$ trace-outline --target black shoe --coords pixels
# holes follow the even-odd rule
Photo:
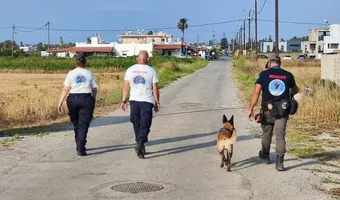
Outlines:
[[[137,155],[138,158],[143,159],[144,157],[145,149],[144,145],[144,141],[142,140],[143,139],[139,140],[136,147],[135,146],[135,151]]]
[[[259,153],[259,158],[266,164],[270,164],[269,153],[264,154],[262,150],[260,150]]]
[[[141,150],[143,155],[146,155],[146,151],[144,143]]]
[[[82,151],[82,152],[77,151],[77,155],[82,156],[86,156],[87,155],[86,151]]]
[[[284,165],[283,164],[284,156],[277,156],[276,159],[276,170],[279,171],[285,171]]]

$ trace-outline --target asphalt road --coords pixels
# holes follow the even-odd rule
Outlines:
[[[18,143],[11,149],[1,149],[0,154],[0,200],[7,200],[86,200],[121,199],[208,200],[222,199],[235,200],[249,199],[264,200],[268,199],[289,200],[331,199],[325,194],[313,188],[321,181],[310,172],[302,169],[317,165],[313,160],[303,161],[287,156],[285,164],[289,171],[284,172],[276,172],[274,164],[266,165],[261,163],[257,156],[260,148],[260,140],[249,134],[251,128],[259,126],[246,118],[246,109],[241,109],[237,97],[237,91],[233,83],[229,70],[230,60],[212,61],[209,66],[172,84],[161,92],[161,111],[154,116],[149,141],[146,148],[149,153],[144,160],[138,159],[133,150],[134,144],[134,137],[132,125],[129,121],[128,113],[118,110],[105,117],[94,120],[89,131],[88,144],[88,156],[80,157],[76,155],[73,133],[71,129],[41,137],[30,136]],[[234,151],[232,172],[228,173],[226,168],[221,169],[216,146],[217,133],[221,127],[223,114],[235,116],[235,125],[238,132],[238,138],[234,147]],[[112,185],[140,182],[160,185],[165,188],[157,192],[142,193],[136,194],[116,192],[111,189]],[[276,154],[271,154],[272,161]]]

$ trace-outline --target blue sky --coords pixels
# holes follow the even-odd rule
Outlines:
[[[180,18],[188,18],[189,28],[186,32],[186,42],[195,42],[198,34],[200,37],[200,41],[207,41],[212,38],[212,31],[215,30],[216,34],[216,39],[220,39],[224,32],[229,39],[234,36],[237,28],[241,22],[200,27],[194,27],[190,28],[190,25],[214,22],[220,22],[247,18],[248,14],[248,10],[253,8],[254,0],[211,0],[207,1],[201,0],[172,0],[168,1],[150,0],[139,1],[137,0],[126,0],[122,1],[114,0],[61,0],[57,1],[37,0],[26,1],[26,0],[1,1],[0,24],[0,28],[13,25],[31,27],[40,27],[50,21],[52,25],[51,28],[80,29],[108,29],[112,30],[133,29],[142,29],[162,27],[174,27]],[[329,23],[340,23],[340,17],[338,9],[340,6],[340,0],[279,0],[280,5],[279,16],[281,21],[296,21],[303,22],[322,23],[325,18],[329,20]],[[308,29],[321,27],[318,25],[304,25],[280,24],[280,38],[288,39],[293,36],[303,36],[308,34]],[[89,36],[94,35],[95,32],[74,32],[51,31],[51,43],[58,43],[61,35],[66,43],[71,42],[84,41]],[[16,37],[17,42],[21,41],[26,44],[31,44],[39,42],[47,43],[47,31],[42,30],[34,32],[17,32]],[[260,19],[274,20],[274,0],[267,0],[265,7],[258,17]],[[266,37],[270,34],[274,37],[274,23],[266,22],[259,22],[259,39]],[[119,32],[101,32],[103,39],[107,41],[117,41]],[[11,29],[0,29],[0,41],[11,39]],[[180,37],[182,33],[177,29],[164,30],[174,35],[174,38]],[[265,0],[258,0],[258,7],[261,8]]]

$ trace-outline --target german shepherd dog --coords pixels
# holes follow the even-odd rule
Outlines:
[[[231,173],[231,160],[233,152],[233,145],[236,141],[237,137],[236,129],[234,127],[234,116],[232,116],[229,121],[225,115],[223,115],[223,127],[220,129],[217,140],[217,149],[219,153],[221,158],[221,162],[220,167],[223,168],[225,164],[228,168],[227,171]],[[227,159],[226,156],[225,151],[227,151]]]

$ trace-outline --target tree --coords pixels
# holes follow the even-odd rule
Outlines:
[[[20,51],[15,52],[15,56],[18,57],[25,57],[27,55],[26,52],[25,53],[23,49],[18,50]]]
[[[184,18],[181,18],[183,19],[179,19],[181,20],[179,21],[177,26],[180,31],[181,29],[182,35],[182,45],[184,42],[185,31],[188,27],[188,19]]]
[[[149,31],[148,34],[149,35],[153,35],[153,31]]]
[[[273,36],[269,35],[268,42],[273,42],[272,37]]]
[[[91,37],[88,37],[87,39],[87,43],[91,43]]]
[[[228,47],[228,41],[226,37],[224,37],[221,39],[220,46],[221,44],[221,49],[227,49]]]
[[[282,38],[281,37],[281,42],[285,42],[286,41]]]
[[[43,42],[39,42],[37,45],[36,51],[42,52],[40,51],[45,51],[46,49],[42,43]]]
[[[22,41],[21,43],[20,41],[20,47],[23,47],[24,46]]]

